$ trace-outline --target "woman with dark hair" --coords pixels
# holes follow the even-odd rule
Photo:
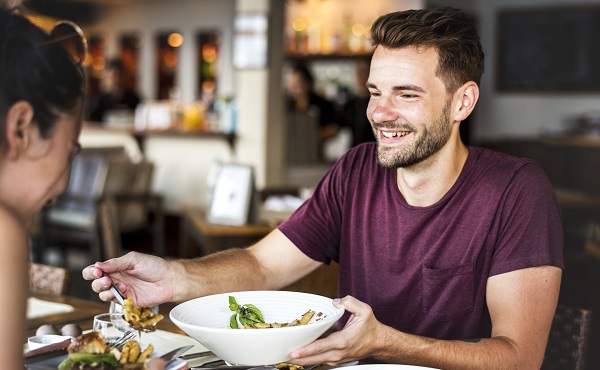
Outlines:
[[[3,369],[23,369],[23,335],[25,331],[25,315],[29,288],[28,247],[27,232],[38,212],[44,207],[52,204],[67,186],[71,161],[81,148],[78,139],[82,125],[85,79],[80,64],[85,56],[85,40],[77,26],[68,22],[58,22],[49,35],[34,25],[16,7],[8,10],[0,6],[0,259],[3,263],[0,273],[0,306],[2,310],[0,317],[0,360]],[[151,369],[164,369],[164,362],[158,362]]]
[[[23,368],[22,352],[25,324],[26,300],[29,289],[28,280],[28,249],[27,230],[40,209],[52,203],[67,185],[71,160],[80,150],[78,139],[81,128],[84,85],[84,75],[71,56],[61,45],[65,40],[61,34],[60,43],[34,25],[16,10],[0,9],[0,254],[0,259],[3,263],[0,273],[0,306],[3,312],[0,316],[0,362],[4,368],[16,369]],[[74,35],[81,42],[80,34]]]

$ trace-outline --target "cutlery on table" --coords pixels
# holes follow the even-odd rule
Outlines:
[[[113,347],[122,348],[126,342],[127,342],[136,338],[136,334],[134,330],[129,330],[122,336],[109,343],[108,344]]]
[[[179,358],[187,361],[193,359],[211,356],[215,354],[211,351],[202,351],[204,352],[199,352],[187,354],[180,356],[179,357]]]
[[[164,354],[158,357],[165,361],[165,369],[167,369],[168,370],[171,363],[175,360],[181,355],[193,347],[193,345],[187,345],[175,349]]]

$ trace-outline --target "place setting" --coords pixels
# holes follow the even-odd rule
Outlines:
[[[321,370],[334,368],[326,365],[300,366],[291,364],[289,354],[294,350],[308,344],[326,334],[341,317],[345,310],[334,307],[330,298],[313,294],[287,291],[242,291],[212,295],[194,299],[177,305],[170,311],[169,320],[187,335],[157,329],[156,325],[164,319],[157,307],[142,307],[133,305],[131,298],[121,300],[123,304],[111,303],[109,312],[95,315],[92,329],[85,331],[67,325],[60,330],[39,330],[41,334],[29,338],[24,356],[27,370],[57,369],[62,370],[80,369],[77,364],[103,364],[99,369],[143,370],[146,360],[153,357],[163,357],[166,362],[165,370],[215,370],[219,369],[236,370]],[[340,366],[346,369],[359,368],[364,370],[375,369],[374,365],[359,365],[356,361]],[[417,368],[413,367],[398,367],[398,369]]]

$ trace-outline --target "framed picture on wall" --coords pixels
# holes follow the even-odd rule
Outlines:
[[[253,170],[251,166],[235,164],[221,164],[215,180],[210,206],[207,218],[210,223],[217,224],[240,226],[249,222],[251,217],[252,206],[255,188]]]
[[[268,49],[267,42],[268,20],[266,14],[258,13],[242,14],[236,16],[234,22],[233,57],[233,64],[236,69],[259,69],[267,67],[267,53]]]

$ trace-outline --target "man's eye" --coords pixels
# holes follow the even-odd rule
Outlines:
[[[371,91],[370,94],[370,96],[375,97],[379,96],[381,95],[377,92]]]

